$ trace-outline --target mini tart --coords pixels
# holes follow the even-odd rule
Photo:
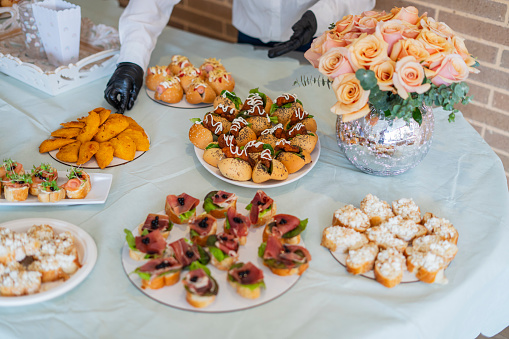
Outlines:
[[[40,202],[57,202],[65,198],[66,194],[66,193],[65,189],[61,188],[55,191],[41,190],[38,195],[37,197]]]
[[[373,269],[376,258],[378,254],[379,250],[378,246],[374,242],[370,242],[357,249],[349,250],[346,259],[346,268],[349,273],[356,275],[365,273]]]
[[[176,270],[178,271],[166,273],[160,276],[154,276],[150,279],[148,280],[142,279],[142,286],[141,284],[142,289],[147,289],[145,288],[154,289],[159,289],[166,286],[170,286],[175,284],[179,282],[180,278],[180,270]]]
[[[277,155],[276,159],[283,163],[283,164],[287,169],[290,174],[298,171],[307,164],[311,162],[311,157],[308,151],[302,151],[303,158],[298,155],[298,154],[290,152],[282,152]]]
[[[191,126],[191,127],[189,131],[189,138],[190,140],[193,144],[194,145],[200,149],[205,149],[209,144],[213,142],[213,135],[211,131],[206,128],[200,123],[196,123]]]
[[[323,230],[322,235],[321,245],[329,249],[330,251],[344,253],[352,249],[356,249],[361,247],[369,242],[368,238],[362,233],[358,232],[353,229],[339,226],[329,226]]]
[[[303,135],[300,134],[296,136],[290,140],[290,145],[292,145],[299,146],[301,149],[310,153],[315,149],[318,139],[317,135],[315,134],[308,134],[310,133]]]
[[[218,164],[218,168],[222,175],[230,179],[238,181],[249,181],[252,177],[252,169],[248,162],[237,158],[226,158],[221,160]]]
[[[10,202],[23,201],[27,199],[29,192],[29,184],[23,184],[22,186],[18,187],[16,187],[8,185],[4,185],[4,189],[5,199]]]
[[[380,251],[375,262],[374,271],[375,275],[375,279],[380,283],[386,287],[391,288],[399,284],[402,279],[406,261],[404,255],[392,248]]]

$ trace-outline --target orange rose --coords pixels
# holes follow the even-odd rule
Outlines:
[[[420,33],[415,40],[421,41],[426,49],[430,54],[439,53],[451,54],[454,50],[454,46],[445,38],[425,28],[423,28]]]
[[[453,36],[454,35],[454,31],[446,24],[442,22],[436,22],[433,18],[429,17],[427,17],[420,20],[420,22],[421,26],[436,34],[445,38],[448,38]]]
[[[372,65],[376,64],[388,59],[388,51],[387,53],[388,44],[385,42],[380,34],[376,33],[372,35],[367,35],[363,34],[348,47],[348,57],[355,71],[356,70],[362,68],[368,69]]]
[[[451,40],[451,41],[454,46],[456,51],[463,59],[469,68],[471,73],[477,73],[480,71],[471,67],[472,66],[477,62],[475,60],[468,51],[464,43],[464,39],[457,36],[453,36]]]
[[[394,15],[395,16],[391,19],[405,21],[409,23],[414,25],[417,24],[418,20],[419,20],[418,9],[412,6],[408,6],[410,7],[397,8],[397,7],[392,9],[391,11]]]
[[[388,59],[379,64],[373,65],[369,68],[374,72],[377,79],[377,83],[379,87],[382,91],[390,91],[395,92],[393,85],[393,76],[395,71],[395,67],[396,63],[392,60]]]
[[[348,52],[345,47],[335,47],[337,48],[332,48],[320,57],[319,62],[319,71],[326,76],[331,80],[342,74],[354,72],[346,56]]]
[[[354,24],[354,16],[352,15],[347,15],[349,16],[344,16],[341,21],[336,22],[336,25],[334,30],[339,33],[346,32],[350,31]]]
[[[334,79],[332,86],[338,101],[331,109],[332,112],[338,115],[343,115],[343,122],[354,120],[364,116],[368,114],[370,110],[369,107],[368,102],[370,91],[364,91],[354,73],[348,73],[339,76]]]
[[[390,58],[395,61],[404,57],[410,55],[415,57],[418,62],[426,60],[430,56],[429,52],[425,49],[423,43],[414,39],[402,39],[395,43],[391,52]]]
[[[420,63],[412,56],[407,56],[396,62],[395,75],[394,73],[393,80],[394,84],[399,96],[405,99],[408,97],[408,93],[415,92],[419,94],[428,91],[431,85],[429,83],[423,84],[424,76],[424,70]]]
[[[431,79],[432,83],[438,86],[443,85],[441,84],[449,85],[455,82],[459,82],[464,81],[468,77],[469,73],[469,69],[465,62],[461,56],[457,54],[450,54],[445,57],[442,61],[441,65],[431,70],[435,72],[435,74]]]

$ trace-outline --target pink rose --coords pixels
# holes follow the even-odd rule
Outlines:
[[[420,94],[428,91],[431,85],[429,83],[423,84],[424,76],[424,70],[421,64],[412,56],[407,56],[396,62],[395,72],[393,76],[393,82],[399,96],[405,99],[408,97],[408,93],[416,92]]]
[[[335,31],[339,33],[350,31],[353,26],[354,22],[354,18],[355,19],[353,15],[347,15],[349,16],[344,16],[341,21],[336,22],[336,24]]]
[[[342,74],[354,72],[346,56],[348,52],[345,47],[336,47],[330,49],[324,54],[320,57],[319,62],[319,71],[330,79],[332,80]]]
[[[469,69],[465,62],[461,56],[457,54],[450,54],[445,57],[442,61],[441,65],[431,70],[435,72],[435,74],[431,79],[432,83],[438,86],[443,85],[441,84],[449,85],[455,82],[459,82],[464,81],[468,77],[469,73]]]
[[[375,32],[376,26],[378,22],[375,18],[369,17],[361,17],[355,24],[355,26],[359,32],[371,34]]]
[[[398,41],[404,38],[403,34],[405,27],[402,21],[398,20],[390,20],[385,22],[379,22],[376,28],[376,32],[382,36],[384,40],[388,45],[388,53],[390,54],[392,50],[394,44]]]
[[[345,47],[347,44],[343,37],[353,33],[348,33],[343,36],[334,32],[329,32],[326,36],[326,38],[322,46],[322,54],[326,53],[329,49],[337,47]]]
[[[316,68],[318,67],[318,60],[322,54],[322,46],[326,39],[327,31],[320,36],[314,39],[311,45],[310,49],[309,49],[304,53],[304,57]]]
[[[332,86],[338,101],[331,109],[332,112],[338,115],[343,115],[343,122],[354,120],[367,115],[370,111],[368,102],[370,91],[364,91],[354,73],[347,73],[339,76],[334,79]]]
[[[405,21],[411,24],[415,25],[418,21],[419,20],[418,9],[412,6],[408,6],[410,7],[396,8],[390,11],[396,15],[392,18],[395,20],[400,20]]]
[[[453,36],[454,35],[454,31],[446,24],[442,22],[436,22],[433,18],[429,17],[425,17],[427,18],[422,18],[420,21],[421,26],[435,33],[436,34],[445,38],[449,38]]]

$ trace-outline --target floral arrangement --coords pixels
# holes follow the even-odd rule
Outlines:
[[[304,54],[307,60],[324,75],[329,79],[325,82],[331,83],[338,102],[330,109],[333,113],[341,115],[344,122],[364,117],[371,111],[370,104],[378,112],[388,117],[408,119],[412,118],[420,124],[423,118],[419,109],[423,104],[430,106],[442,106],[445,110],[450,111],[449,120],[454,122],[455,104],[460,103],[467,104],[471,98],[467,96],[469,88],[464,81],[470,73],[478,73],[476,60],[469,53],[462,38],[443,22],[437,22],[425,13],[420,16],[416,8],[411,6],[404,8],[393,8],[390,13],[373,11],[368,11],[358,15],[349,15],[329,27],[327,31],[313,41],[309,50]],[[310,83],[309,79],[300,80],[305,83]]]

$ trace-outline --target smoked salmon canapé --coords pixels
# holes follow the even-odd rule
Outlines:
[[[42,183],[47,182],[56,181],[58,178],[58,170],[49,164],[43,163],[38,167],[34,165],[31,171],[32,185],[31,183],[29,192],[31,195],[38,196],[42,188]]]
[[[71,167],[68,171],[67,177],[68,181],[64,184],[64,188],[66,191],[67,198],[74,199],[84,199],[87,195],[91,189],[91,183],[90,176],[86,172],[79,168]]]
[[[21,175],[25,173],[24,169],[22,164],[21,164],[16,161],[9,159],[4,159],[1,165],[0,166],[0,179],[3,181],[7,179],[7,174],[19,174]]]
[[[30,174],[26,174],[8,173],[2,183],[4,188],[5,199],[10,202],[24,201],[27,199],[30,185],[32,181]]]

